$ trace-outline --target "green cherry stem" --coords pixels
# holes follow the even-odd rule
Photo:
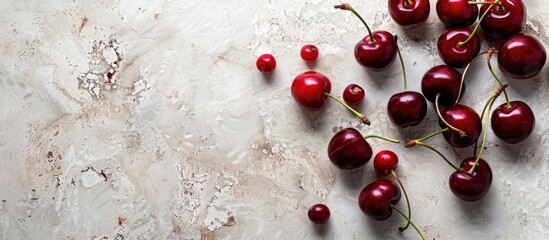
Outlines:
[[[418,233],[423,240],[425,240],[426,239],[422,232],[419,229],[413,222],[410,218],[409,218],[398,208],[393,204],[392,203],[388,206],[398,212],[401,215],[411,224]]]
[[[369,44],[372,45],[376,43],[376,42],[370,29],[368,25],[365,21],[361,16],[361,15],[357,13],[355,9],[349,4],[348,3],[344,3],[342,4],[333,6],[335,7],[333,8],[350,11],[356,16],[357,16],[364,25],[366,28],[370,37],[370,39]]]
[[[450,131],[449,130],[449,128],[445,128],[430,134],[421,138],[413,140],[409,140],[406,145],[407,148],[414,147],[412,146],[416,145],[416,142],[423,142],[423,141],[428,139],[432,137],[442,133]]]
[[[414,141],[414,145],[418,145],[424,147],[425,147],[433,151],[439,155],[442,158],[453,168],[457,171],[460,169],[457,166],[451,162],[439,151],[429,145],[423,143],[419,141]]]
[[[404,194],[408,210],[408,218],[411,219],[411,210],[409,198],[406,190],[405,189],[403,184],[399,177],[394,170],[390,170],[392,175],[396,180],[400,186]],[[399,231],[401,231],[401,232],[405,230],[409,227],[410,223],[409,221],[404,227],[399,227]]]
[[[488,67],[491,73],[494,77],[498,83],[500,87],[504,86],[504,85],[500,79],[496,74],[493,69],[491,63],[491,57],[493,54],[498,52],[492,47],[487,53],[486,58]],[[510,101],[507,93],[505,89],[505,87],[503,91],[506,101],[508,110],[509,108],[510,110],[511,106]]]
[[[407,91],[407,77],[404,63],[403,59],[398,43],[398,37],[396,34],[394,37],[398,55],[400,60],[403,74],[404,90],[405,91]]]
[[[459,91],[458,96],[455,103],[453,104],[457,104],[461,98],[461,96],[463,88],[466,75],[469,69],[475,60],[480,56],[488,53],[488,51],[486,51],[479,54],[468,64],[467,65],[464,70],[462,74],[462,76]]]
[[[482,144],[478,155],[475,162],[469,171],[469,174],[473,174],[474,171],[483,153],[485,147],[487,134],[488,130],[488,123],[490,118],[488,113],[486,116],[483,132],[484,130]],[[508,85],[506,84],[504,85],[499,87],[497,91],[491,96],[485,104],[483,108],[482,114],[483,114],[491,112],[491,109],[495,101]]]
[[[441,112],[440,111],[439,104],[439,100],[441,93],[437,93],[435,100],[435,103],[436,111],[441,121],[449,128],[459,133],[461,137],[465,137],[466,135],[467,134],[463,131],[455,127],[450,125],[442,116]]]
[[[460,48],[464,46],[473,38],[477,31],[480,26],[481,23],[485,17],[492,8],[495,5],[500,4],[500,2],[499,0],[495,0],[497,1],[487,3],[485,4],[490,4],[490,5],[486,11],[483,14],[477,23],[475,27],[469,37],[464,41],[459,42],[457,43],[457,47],[461,47]]]
[[[396,143],[400,143],[400,141],[396,139],[389,138],[376,135],[367,135],[363,137],[364,139],[373,138],[381,139],[389,142]]]
[[[357,111],[351,107],[343,101],[329,93],[325,92],[324,91],[324,95],[338,102],[342,105],[344,106],[354,114],[365,124],[370,125],[371,123],[369,119],[363,114]]]

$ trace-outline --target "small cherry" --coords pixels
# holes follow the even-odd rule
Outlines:
[[[527,14],[526,8],[522,0],[501,0],[499,4],[489,10],[489,14],[481,22],[482,29],[490,36],[497,39],[504,39],[512,35],[520,32],[524,27],[526,22]],[[483,5],[481,8],[481,12],[487,11],[492,5]],[[493,0],[486,0],[486,2],[496,2]]]
[[[439,95],[438,101],[441,106],[451,106],[458,102],[466,86],[462,82],[462,74],[453,68],[446,65],[438,65],[428,70],[424,75],[422,79],[421,86],[422,92],[428,101],[436,104],[437,95]]]
[[[345,128],[336,133],[329,142],[327,151],[330,161],[338,168],[347,170],[361,167],[367,163],[372,156],[372,148],[366,139],[371,138],[377,138],[396,143],[400,141],[393,139],[391,139],[375,135],[362,136],[359,131],[353,128]]]
[[[498,53],[498,66],[503,73],[514,78],[521,79],[527,79],[536,76],[544,66],[546,61],[546,50],[542,43],[534,37],[524,34],[519,33],[514,35],[503,42],[500,47]]]
[[[491,121],[492,130],[496,136],[505,142],[512,144],[517,144],[528,138],[533,131],[535,126],[535,115],[529,106],[525,103],[521,101],[513,101],[509,103],[510,107],[505,103],[497,107],[492,114]]]
[[[272,73],[275,70],[276,66],[276,60],[272,54],[264,54],[260,56],[259,56],[256,62],[256,65],[259,71],[266,74]]]
[[[480,22],[478,22],[473,30],[466,28],[449,29],[441,35],[437,43],[439,55],[446,64],[452,67],[459,68],[463,68],[475,58],[480,51],[480,39],[476,33],[480,26]],[[497,0],[494,2],[489,3],[485,2],[488,7],[483,13],[480,19],[480,21],[485,18],[489,11],[495,5],[499,4],[501,0]]]
[[[473,24],[477,20],[479,13],[479,7],[475,4],[469,4],[469,0],[438,0],[436,4],[436,8],[437,14],[440,20],[449,28],[465,28]]]
[[[358,112],[336,97],[330,94],[331,90],[331,81],[323,74],[313,71],[307,71],[297,76],[293,81],[291,88],[291,92],[294,99],[303,109],[310,111],[317,111],[323,106],[327,97],[329,97],[335,100],[344,106],[361,119],[363,123],[370,125],[370,122],[366,116]]]
[[[356,61],[365,68],[375,71],[382,71],[388,68],[394,60],[396,56],[397,47],[393,35],[386,31],[380,30],[372,32],[364,20],[347,2],[343,4],[333,6],[337,9],[350,11],[362,21],[368,31],[368,35],[366,36],[355,45],[354,54]]]
[[[343,96],[344,101],[348,104],[353,105],[357,105],[363,102],[365,95],[363,88],[356,84],[350,84],[344,89]]]
[[[426,115],[427,109],[427,103],[424,96],[420,93],[413,91],[407,91],[407,80],[405,68],[403,60],[399,49],[397,44],[397,52],[399,56],[403,73],[404,85],[404,91],[393,95],[388,102],[387,109],[389,117],[392,123],[399,127],[404,128],[417,125],[423,120]],[[398,39],[396,35],[394,39]]]
[[[449,186],[453,194],[462,200],[471,202],[479,200],[485,196],[489,190],[492,182],[492,172],[490,167],[485,160],[481,159],[477,162],[474,172],[469,172],[473,167],[476,161],[476,157],[471,157],[463,160],[460,166],[460,169],[451,174],[449,181]]]
[[[308,216],[311,222],[315,223],[316,224],[323,224],[327,223],[330,217],[330,211],[329,209],[326,205],[320,203],[313,205],[308,211]]]
[[[300,55],[302,59],[306,62],[312,62],[316,61],[319,55],[319,51],[317,47],[313,45],[307,45],[303,46],[300,52]]]
[[[388,0],[389,13],[393,20],[398,24],[406,28],[414,28],[419,26],[426,22],[429,16],[430,10],[430,5],[429,0]]]
[[[416,230],[423,240],[425,238],[417,226],[413,223],[411,219],[404,214],[396,205],[400,200],[401,196],[400,190],[394,182],[386,179],[378,179],[364,187],[359,196],[358,201],[359,206],[363,213],[377,221],[382,221],[388,219],[392,214],[393,209],[403,216]]]

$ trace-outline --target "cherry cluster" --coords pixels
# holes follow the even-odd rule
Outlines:
[[[364,25],[368,34],[354,46],[354,56],[358,64],[371,71],[383,71],[390,67],[398,54],[401,63],[404,86],[403,91],[395,94],[388,100],[387,113],[392,123],[399,128],[415,127],[426,117],[427,101],[434,103],[439,119],[440,130],[421,138],[405,141],[405,147],[421,146],[432,150],[447,162],[455,171],[449,178],[449,186],[453,194],[464,201],[476,201],[482,199],[490,189],[493,175],[488,162],[481,158],[484,151],[489,121],[494,135],[510,144],[517,144],[525,140],[532,133],[535,126],[535,116],[528,104],[522,101],[510,101],[506,90],[508,84],[503,83],[492,68],[491,57],[497,53],[499,70],[508,77],[518,79],[528,79],[538,75],[545,64],[546,54],[544,46],[535,37],[521,33],[528,15],[522,0],[487,0],[481,1],[459,0],[438,0],[436,4],[437,15],[447,28],[437,41],[439,57],[446,64],[433,67],[424,74],[421,83],[421,93],[407,90],[407,82],[403,59],[398,44],[398,37],[384,30],[372,31],[363,18],[347,2],[333,7],[352,12]],[[382,150],[374,156],[374,169],[379,177],[392,175],[396,182],[381,178],[367,185],[358,196],[359,207],[367,215],[376,220],[387,220],[396,211],[408,221],[407,225],[398,229],[403,231],[411,224],[424,240],[423,234],[411,219],[410,201],[401,181],[395,171],[398,164],[398,156],[390,150]],[[364,90],[356,84],[349,85],[343,92],[343,101],[331,93],[331,82],[327,76],[315,71],[307,71],[296,76],[291,87],[291,93],[297,104],[307,111],[316,111],[322,108],[327,98],[333,99],[345,106],[365,124],[372,124],[367,116],[349,106],[360,104],[365,96]],[[399,144],[400,140],[374,135],[362,135],[356,128],[345,128],[335,134],[329,142],[327,151],[329,160],[339,169],[346,170],[363,167],[373,156],[372,148],[367,140],[374,137]],[[469,68],[479,56],[484,56],[489,70],[497,83],[493,94],[488,98],[480,115],[473,108],[459,103],[464,92],[466,75]],[[430,11],[430,0],[388,0],[389,13],[393,20],[404,28],[415,28],[427,22]],[[474,147],[473,156],[465,158],[458,167],[440,152],[423,141],[441,133],[446,142],[456,148]],[[330,215],[329,208],[323,204],[317,204],[309,209],[308,215],[313,223],[327,223]],[[261,55],[257,62],[258,69],[265,73],[273,72],[277,62],[271,54]],[[302,59],[308,62],[315,61],[318,56],[318,49],[313,45],[305,45],[300,52]],[[499,48],[492,47],[481,53],[481,39],[477,33],[481,28],[492,45],[495,41]],[[401,198],[401,189],[404,194],[408,209],[407,214],[395,206]],[[503,93],[507,101],[492,112],[493,103]],[[477,144],[482,133],[482,142],[477,155]],[[474,29],[468,28],[476,22]]]

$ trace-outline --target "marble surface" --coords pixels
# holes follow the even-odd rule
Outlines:
[[[370,220],[358,209],[357,196],[361,189],[375,178],[372,163],[356,171],[342,171],[334,167],[327,158],[326,147],[331,136],[341,128],[354,127],[365,133],[379,134],[404,140],[437,130],[437,118],[430,104],[427,118],[416,128],[401,130],[392,125],[387,117],[386,104],[390,96],[402,89],[400,64],[395,64],[383,73],[367,72],[353,58],[353,45],[367,33],[352,13],[332,9],[340,1],[296,0],[243,1],[231,0],[63,0],[59,1],[1,0],[0,5],[0,215],[0,239],[418,239],[413,229],[400,234],[397,227],[405,223],[397,214],[382,223]],[[507,145],[490,133],[484,157],[492,166],[494,180],[489,195],[474,204],[461,201],[450,192],[447,181],[452,169],[433,153],[423,148],[406,149],[401,145],[372,140],[373,150],[392,149],[401,159],[398,171],[410,193],[414,219],[429,239],[545,239],[549,232],[549,118],[549,73],[547,66],[538,77],[523,81],[505,78],[511,98],[526,101],[536,113],[537,125],[529,139],[518,145]],[[409,88],[418,91],[421,77],[428,68],[441,63],[436,50],[436,39],[445,30],[434,12],[435,1],[431,1],[432,11],[428,22],[418,29],[404,30],[394,24],[388,15],[386,1],[350,1],[374,29],[384,29],[399,35],[409,77]],[[291,98],[290,87],[293,77],[309,69],[320,71],[332,79],[333,93],[339,95],[347,84],[354,82],[366,88],[366,102],[359,108],[373,119],[368,128],[334,102],[330,102],[318,113],[303,112]],[[472,68],[467,81],[467,91],[462,102],[480,111],[485,100],[495,88],[495,82],[482,62]],[[544,0],[527,0],[528,19],[525,31],[549,46],[549,8]],[[305,212],[316,202],[327,203],[333,214],[328,224],[320,227],[310,223]],[[255,59],[267,51],[277,56],[278,68],[272,76],[265,77],[255,69]],[[472,154],[473,149],[452,149],[440,136],[428,141],[456,162]],[[315,43],[321,51],[319,62],[308,66],[299,57],[299,48],[308,43]],[[483,41],[483,50],[499,43]]]

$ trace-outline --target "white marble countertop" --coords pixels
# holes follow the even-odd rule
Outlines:
[[[396,215],[383,222],[370,221],[358,208],[357,197],[361,189],[375,178],[372,163],[356,171],[342,171],[331,165],[326,153],[328,141],[338,129],[354,126],[364,133],[373,133],[403,139],[421,136],[438,129],[437,117],[430,103],[426,119],[416,128],[399,130],[387,118],[386,105],[389,97],[402,89],[400,64],[395,64],[383,73],[371,73],[358,66],[353,56],[353,47],[367,32],[351,13],[332,9],[340,1],[296,0],[243,1],[229,0],[198,1],[194,0],[64,0],[60,1],[0,0],[0,13],[0,157],[0,239],[418,239],[412,228],[400,234],[397,228],[406,220]],[[447,181],[452,169],[433,153],[423,148],[406,149],[403,145],[371,140],[374,152],[390,148],[400,156],[399,172],[410,194],[414,220],[430,239],[545,239],[549,232],[549,118],[549,72],[547,66],[537,77],[524,81],[505,78],[511,98],[528,102],[537,116],[537,126],[529,139],[518,145],[505,144],[490,132],[484,157],[491,165],[495,177],[489,194],[478,202],[468,203],[459,200],[450,192]],[[388,14],[386,1],[350,1],[374,29],[384,29],[398,35],[408,71],[410,89],[420,91],[421,76],[428,68],[441,63],[436,50],[436,40],[445,29],[434,11],[436,1],[431,0],[432,10],[428,22],[418,29],[404,30],[394,24]],[[295,104],[290,93],[291,80],[298,74],[309,69],[320,71],[332,80],[333,93],[340,94],[347,84],[354,82],[364,87],[367,99],[360,109],[372,118],[372,127],[364,126],[347,111],[330,101],[319,113],[306,113]],[[463,102],[479,111],[495,84],[484,64],[476,64],[470,73]],[[528,19],[525,31],[549,46],[549,8],[544,0],[527,0]],[[318,202],[327,203],[333,215],[327,225],[317,227],[307,219],[307,208]],[[270,77],[263,76],[255,67],[255,59],[264,52],[274,53],[278,62],[277,71]],[[456,162],[471,155],[472,149],[453,149],[439,136],[430,142]],[[320,59],[314,66],[305,64],[298,55],[302,45],[314,43],[320,50]],[[483,50],[491,45],[483,41]]]

